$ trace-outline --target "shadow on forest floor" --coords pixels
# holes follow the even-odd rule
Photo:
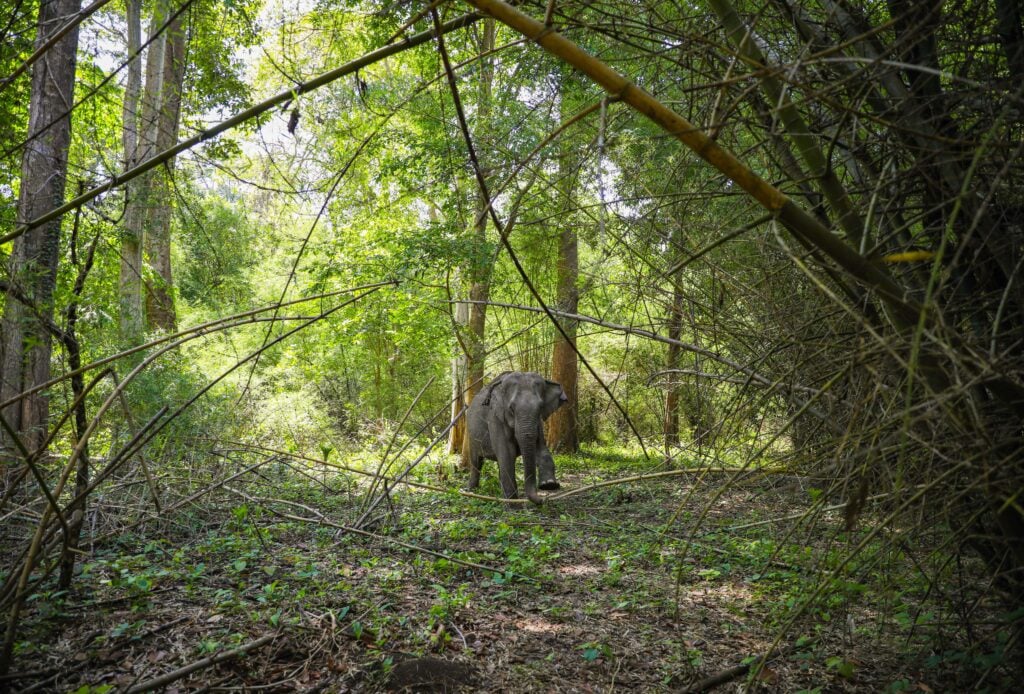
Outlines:
[[[769,691],[946,691],[973,686],[987,663],[962,644],[940,640],[948,616],[937,612],[920,571],[928,551],[915,547],[911,556],[872,544],[834,577],[829,577],[864,532],[844,533],[841,510],[827,511],[809,528],[790,517],[808,508],[812,495],[762,477],[748,480],[714,498],[715,482],[707,482],[680,508],[694,481],[684,476],[609,487],[538,508],[508,510],[502,504],[431,491],[399,489],[373,533],[439,553],[447,559],[317,524],[285,519],[269,510],[310,518],[313,508],[335,523],[353,523],[359,503],[348,478],[309,479],[281,471],[245,487],[250,494],[288,500],[255,504],[227,495],[167,519],[143,536],[128,534],[94,551],[71,594],[39,593],[31,600],[14,664],[23,677],[9,681],[23,691],[123,692],[168,673],[176,675],[166,691],[258,687],[260,691],[500,691],[504,692],[681,691],[716,673],[733,674],[731,688],[748,677],[734,668],[769,650],[780,633],[780,654],[761,669],[754,686]],[[624,468],[624,460],[609,459],[604,469],[594,452],[560,462],[563,488],[577,487]],[[825,579],[828,588],[782,633],[791,613]],[[216,664],[217,655],[274,633],[276,639]],[[985,682],[995,691],[1018,680],[997,668]],[[484,493],[497,493],[493,464],[485,470]],[[683,539],[710,502],[685,556]],[[453,558],[495,568],[492,572],[460,565]],[[174,670],[193,664],[192,673]]]

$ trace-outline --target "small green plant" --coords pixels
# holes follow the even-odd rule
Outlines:
[[[110,633],[110,638],[118,638],[127,635],[139,632],[146,623],[146,620],[139,620],[132,623],[124,622],[120,623],[113,628]]]
[[[856,666],[851,662],[840,656],[832,656],[826,659],[826,666],[830,671],[834,672],[844,679],[848,679],[852,677]]]
[[[607,661],[613,657],[613,653],[610,647],[606,644],[595,642],[587,642],[578,647],[582,651],[581,654],[584,660],[592,663],[601,658]]]
[[[433,587],[437,594],[437,599],[430,608],[428,616],[427,637],[433,646],[437,647],[450,641],[451,637],[450,633],[445,629],[445,625],[451,621],[459,610],[467,606],[472,596],[466,592],[464,585],[460,585],[454,592],[436,583]]]
[[[220,644],[218,641],[211,639],[201,639],[198,645],[198,649],[201,654],[212,654],[220,648]]]

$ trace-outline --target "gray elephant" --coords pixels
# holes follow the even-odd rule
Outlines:
[[[470,477],[467,488],[471,490],[478,486],[483,459],[492,459],[498,462],[499,478],[505,499],[517,498],[517,486],[515,472],[515,459],[521,455],[524,462],[525,493],[529,500],[537,504],[541,503],[537,490],[537,475],[539,467],[540,489],[549,490],[561,487],[556,480],[553,459],[545,441],[543,422],[568,400],[560,384],[546,380],[540,374],[529,372],[505,372],[494,379],[473,398],[467,413]]]

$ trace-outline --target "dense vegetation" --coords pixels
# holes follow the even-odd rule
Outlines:
[[[1018,2],[651,1],[410,3],[250,0],[3,1],[0,17],[0,240],[4,263],[0,366],[0,603],[4,620],[0,689],[90,692],[261,686],[282,690],[466,689],[524,691],[611,689],[700,690],[735,681],[770,690],[1006,690],[1020,682],[1024,614],[1024,378],[1024,162],[1024,27]],[[503,501],[493,462],[477,495],[465,492],[463,408],[502,371],[535,371],[562,384],[567,400],[545,429],[563,485],[539,506]]]

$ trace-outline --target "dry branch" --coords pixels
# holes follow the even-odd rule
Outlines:
[[[377,477],[376,473],[358,468],[330,462],[296,453],[273,448],[256,444],[241,442],[227,442],[243,447],[247,450],[257,450],[275,454],[277,456],[299,460],[368,477]],[[443,487],[396,477],[383,476],[379,477],[384,484],[394,485],[398,484],[441,493],[447,493],[452,490]],[[498,497],[475,493],[460,489],[455,491],[461,496],[488,501],[517,504],[525,504],[529,500],[523,499],[517,499],[511,500]]]
[[[697,694],[708,691],[718,686],[732,681],[745,675],[756,665],[758,671],[770,660],[788,655],[797,650],[798,645],[791,645],[786,648],[779,650],[771,650],[761,656],[756,657],[749,662],[732,667],[705,678],[682,691],[686,694]],[[809,644],[801,644],[801,648]]]
[[[224,652],[216,654],[177,669],[160,676],[135,685],[126,690],[126,694],[139,694],[160,689],[191,674],[246,653],[269,643],[278,637],[278,634],[269,634],[260,638]]]

